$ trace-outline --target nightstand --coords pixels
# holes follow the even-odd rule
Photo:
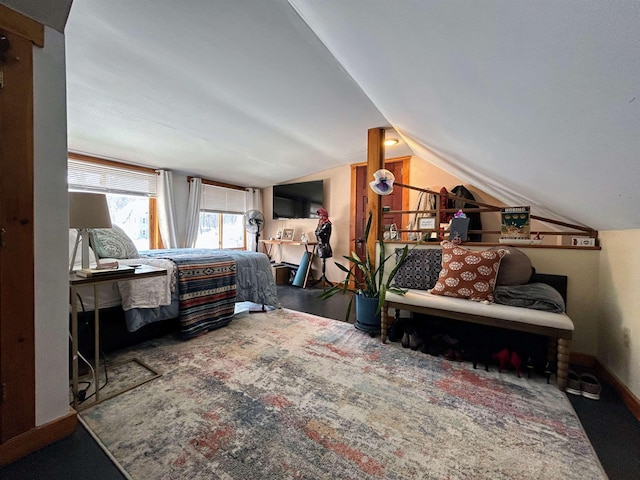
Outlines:
[[[160,374],[136,358],[132,360],[151,372],[154,376],[111,394],[107,397],[101,398],[99,385],[100,343],[99,316],[99,308],[94,308],[94,350],[93,383],[95,391],[95,400],[86,405],[80,405],[78,394],[79,390],[78,339],[78,329],[77,288],[85,286],[92,286],[94,290],[94,302],[96,307],[99,305],[99,287],[120,281],[129,280],[135,280],[152,277],[167,275],[167,270],[151,266],[143,265],[132,271],[119,271],[115,270],[92,277],[81,277],[74,273],[70,273],[69,280],[71,312],[71,341],[72,381],[72,407],[78,411],[120,394],[152,379],[157,378]]]

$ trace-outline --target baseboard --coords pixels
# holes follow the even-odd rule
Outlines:
[[[0,467],[9,464],[23,457],[70,435],[75,431],[77,424],[78,423],[76,410],[70,409],[69,413],[44,425],[36,427],[1,444],[0,445]]]
[[[603,365],[599,361],[595,356],[576,352],[571,352],[570,357],[570,364],[591,368],[599,379],[614,389],[620,397],[625,405],[636,418],[640,421],[640,401],[621,380]]]
[[[596,368],[596,373],[603,381],[609,385],[619,394],[625,405],[640,422],[640,399],[633,394],[625,384],[620,381],[617,377],[604,366],[597,361]]]

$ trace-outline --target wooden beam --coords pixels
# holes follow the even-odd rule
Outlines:
[[[367,177],[372,182],[374,173],[378,170],[384,168],[384,147],[383,143],[385,130],[382,128],[372,128],[368,130]],[[367,216],[372,215],[371,229],[367,243],[367,251],[375,263],[375,249],[376,243],[381,231],[381,207],[380,196],[370,191],[367,196]]]
[[[10,32],[30,41],[38,47],[44,47],[44,26],[36,21],[4,5],[0,4],[0,29]]]

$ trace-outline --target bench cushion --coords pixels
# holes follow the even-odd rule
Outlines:
[[[424,307],[482,317],[491,318],[555,329],[571,332],[575,329],[573,323],[566,313],[555,313],[532,309],[491,303],[478,302],[465,299],[434,295],[427,291],[419,290],[408,290],[405,295],[400,295],[389,292],[386,295],[386,301],[399,303],[408,306],[407,310],[411,310],[410,306]]]

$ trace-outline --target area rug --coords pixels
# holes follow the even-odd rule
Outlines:
[[[127,356],[136,356],[163,373],[161,377],[82,412],[80,416],[132,479],[509,479],[598,479],[607,478],[566,395],[542,378],[518,379],[513,372],[474,370],[468,362],[453,362],[405,349],[396,343],[385,344],[345,323],[284,309],[236,317],[228,326],[185,342],[166,338],[137,347],[111,360],[120,361]]]

